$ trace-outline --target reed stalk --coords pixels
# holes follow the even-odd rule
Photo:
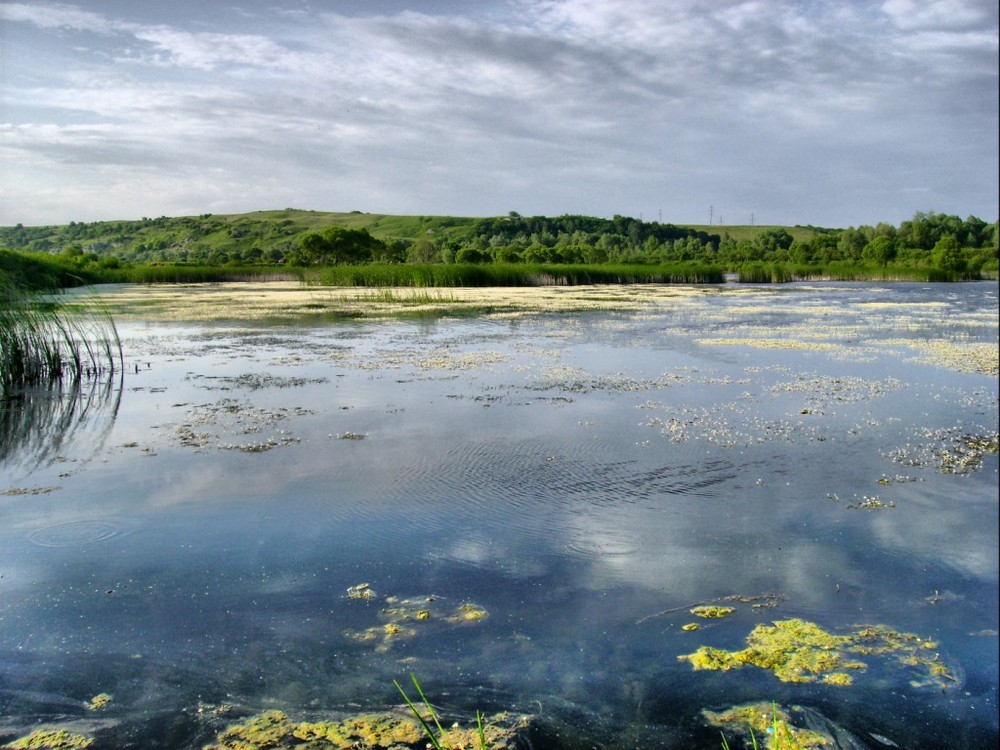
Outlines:
[[[6,403],[26,389],[76,383],[86,379],[110,376],[122,366],[122,350],[118,331],[109,313],[95,298],[72,311],[59,306],[52,297],[24,290],[8,282],[0,284],[0,402]]]

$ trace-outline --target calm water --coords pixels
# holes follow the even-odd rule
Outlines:
[[[537,715],[568,747],[718,748],[719,733],[700,713],[754,700],[804,706],[854,735],[841,747],[993,748],[998,740],[998,455],[976,450],[969,437],[997,438],[997,376],[968,370],[969,352],[997,343],[997,286],[977,285],[801,285],[728,287],[633,313],[548,314],[526,317],[267,326],[122,324],[127,369],[120,384],[41,406],[0,442],[0,733],[7,741],[41,722],[75,727],[97,737],[94,747],[202,747],[218,728],[203,716],[223,704],[245,714],[277,707],[295,716],[398,705],[393,681],[413,672],[448,716],[507,709]],[[850,686],[785,682],[755,665],[727,672],[695,670],[677,657],[705,645],[738,651],[754,626],[795,617],[837,634],[876,624],[932,639],[951,679],[925,686],[920,671],[874,655]],[[745,598],[729,618],[698,621],[688,608],[732,596]],[[387,637],[385,627],[400,604],[413,607],[401,633]],[[83,704],[99,692],[114,696],[107,710],[89,712]],[[369,598],[347,593],[365,583]]]

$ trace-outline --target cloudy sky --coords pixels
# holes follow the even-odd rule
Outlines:
[[[995,221],[998,213],[998,14],[996,0],[758,0],[175,0],[167,1],[0,2],[0,224],[39,224],[285,208],[406,214],[619,214],[677,223],[860,225],[900,221],[926,209]]]

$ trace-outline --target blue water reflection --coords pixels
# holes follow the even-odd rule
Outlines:
[[[210,738],[192,716],[197,706],[223,703],[300,712],[398,704],[391,681],[411,672],[454,707],[532,712],[612,747],[627,734],[646,747],[716,746],[698,712],[755,699],[807,705],[876,747],[872,733],[909,748],[994,746],[997,736],[997,380],[994,374],[956,364],[955,354],[998,342],[996,285],[949,286],[837,284],[731,288],[639,312],[275,327],[129,324],[122,328],[128,364],[118,406],[92,439],[63,442],[56,459],[41,466],[9,460],[0,471],[0,701],[0,740],[36,722],[87,718],[82,704],[98,691],[115,694],[113,709],[93,731],[111,745],[126,734],[140,747],[169,726],[176,747],[199,747]],[[874,658],[852,687],[783,683],[760,669],[697,673],[676,658],[704,645],[738,650],[755,624],[800,617],[837,633],[874,623],[933,638],[958,683],[941,689],[913,686],[914,674]],[[413,637],[362,639],[357,635],[382,624],[389,600],[430,599],[434,615]],[[689,606],[734,595],[772,598],[773,609],[741,604],[734,615],[686,633]],[[487,610],[484,620],[451,622],[445,618],[464,602]],[[351,599],[346,591],[364,581],[375,592],[371,600]],[[994,440],[992,450],[970,448],[969,436]]]

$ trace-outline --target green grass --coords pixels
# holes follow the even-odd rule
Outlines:
[[[426,716],[418,708],[397,680],[393,681],[406,703],[426,734],[431,746],[436,750],[449,750],[444,743],[445,731],[441,725],[438,715],[426,697],[415,675],[411,673],[410,678],[426,712]],[[477,726],[477,737],[480,750],[488,750],[485,734],[484,715],[478,710],[476,714]]]

